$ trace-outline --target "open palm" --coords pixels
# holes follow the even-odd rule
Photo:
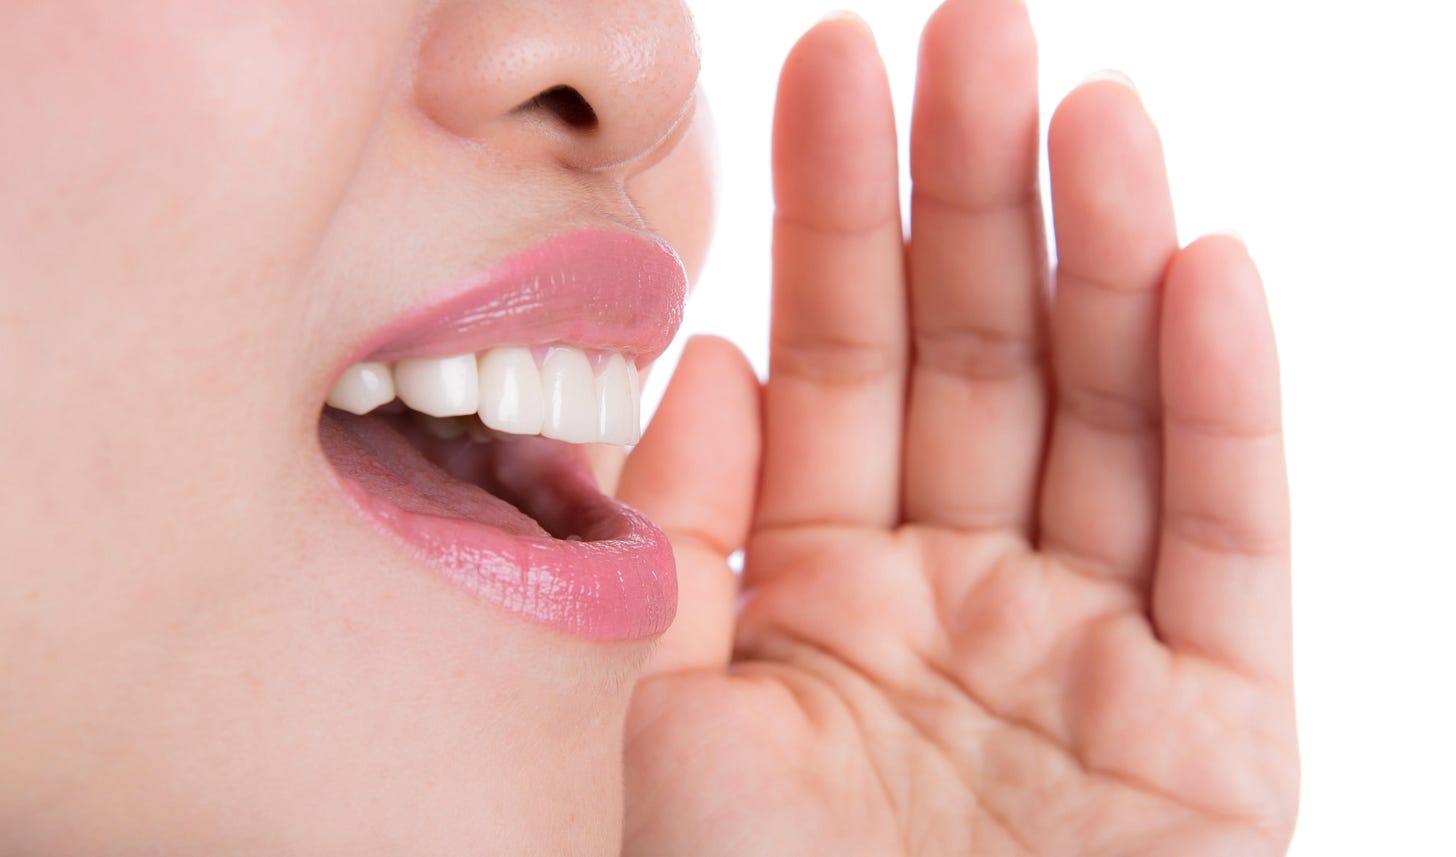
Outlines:
[[[679,615],[636,690],[628,726],[626,855],[1166,854],[1191,856],[1283,854],[1293,826],[1299,773],[1290,686],[1288,521],[1275,350],[1258,276],[1237,240],[1211,237],[1179,250],[1159,142],[1135,92],[1112,79],[1085,83],[1058,108],[1049,138],[1058,267],[1050,290],[1039,206],[1036,50],[1024,8],[1015,0],[950,0],[926,28],[912,133],[912,237],[904,240],[898,206],[896,146],[887,86],[870,35],[854,20],[827,20],[804,37],[784,66],[775,136],[775,297],[770,378],[762,389],[732,346],[710,338],[691,343],[655,421],[624,471],[620,494],[666,528],[677,552],[682,595]],[[741,546],[746,556],[741,582],[725,559]]]

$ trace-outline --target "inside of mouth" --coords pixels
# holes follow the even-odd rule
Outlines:
[[[361,417],[326,406],[320,418],[320,444],[336,472],[354,487],[405,512],[474,522],[515,536],[580,540],[591,527],[590,515],[579,502],[584,489],[579,468],[570,467],[575,446],[540,437],[516,437],[462,433],[449,438],[423,428],[416,415],[396,402]]]

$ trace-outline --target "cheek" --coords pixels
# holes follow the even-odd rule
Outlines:
[[[705,260],[712,233],[717,195],[717,167],[718,155],[715,124],[704,91],[699,87],[692,124],[679,145],[664,159],[628,182],[628,189],[648,223],[671,243],[682,259],[692,282],[696,282]]]
[[[0,187],[6,188],[0,210],[0,281],[23,285],[0,290],[0,337],[6,344],[0,399],[29,405],[0,428],[5,448],[25,450],[29,483],[55,495],[51,513],[37,519],[38,531],[67,528],[63,519],[106,520],[105,509],[135,509],[137,527],[165,527],[249,468],[249,444],[228,448],[228,438],[278,434],[246,423],[285,414],[286,386],[305,347],[279,348],[297,329],[311,297],[298,288],[298,274],[347,181],[353,155],[365,140],[408,25],[406,4],[340,4],[284,2],[37,3],[23,3],[0,30]],[[164,509],[163,498],[188,498],[188,509]],[[78,461],[91,449],[100,461]]]
[[[58,687],[56,711],[105,710],[103,677],[130,656],[111,640],[133,640],[135,652],[172,652],[180,622],[262,580],[279,550],[258,532],[287,511],[286,424],[299,411],[288,386],[308,348],[297,332],[310,299],[298,277],[368,133],[408,25],[406,4],[327,4],[295,2],[34,2],[4,5],[0,18],[0,363],[0,401],[24,407],[1,406],[0,447],[7,451],[6,480],[26,492],[0,492],[5,570],[28,582],[28,597],[0,602],[0,652],[28,645],[36,655],[32,687]],[[43,697],[32,711],[47,717]]]
[[[140,15],[130,3],[31,3],[0,35],[0,177],[8,204],[0,208],[0,226],[15,248],[0,257],[7,281],[37,285],[5,294],[6,319],[25,319],[23,359],[67,348],[128,366],[106,389],[139,392],[151,369],[162,369],[174,394],[196,364],[216,377],[224,347],[236,345],[245,318],[252,334],[267,333],[273,317],[295,313],[301,298],[293,281],[340,195],[377,110],[406,22],[370,10],[403,4],[366,4],[348,14],[320,3],[226,3],[213,1],[148,3]]]

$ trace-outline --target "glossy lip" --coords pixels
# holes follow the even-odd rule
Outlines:
[[[687,289],[687,276],[678,256],[667,243],[634,233],[592,229],[563,235],[508,259],[482,275],[469,277],[442,299],[410,313],[369,339],[340,370],[363,360],[390,361],[407,358],[454,356],[504,344],[539,345],[555,343],[623,352],[644,366],[663,352],[680,326]]]
[[[643,515],[600,493],[580,448],[534,437],[510,442],[513,451],[502,477],[535,509],[552,508],[573,521],[581,541],[509,533],[481,522],[405,509],[332,467],[356,507],[396,542],[457,585],[509,611],[576,636],[602,641],[635,640],[664,632],[675,614],[677,590],[673,554],[664,534]],[[663,351],[680,325],[687,284],[683,266],[668,245],[624,232],[588,231],[566,234],[510,258],[431,305],[407,315],[361,345],[350,362],[472,353],[494,345],[559,343],[623,351],[644,365]],[[325,414],[325,432],[343,436]]]
[[[530,446],[515,457],[513,479],[550,487],[551,502],[570,504],[582,542],[513,534],[472,521],[408,511],[341,474],[339,478],[359,509],[409,552],[466,590],[509,611],[580,637],[606,642],[640,639],[662,633],[670,624],[676,612],[677,589],[674,557],[664,533],[641,514],[599,493],[587,464],[579,455],[562,455],[546,441],[533,438],[513,442]]]

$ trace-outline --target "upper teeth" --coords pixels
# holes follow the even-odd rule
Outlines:
[[[566,346],[552,346],[539,366],[530,347],[503,346],[478,353],[441,358],[403,359],[392,365],[370,361],[351,366],[339,379],[327,399],[329,406],[363,415],[398,396],[412,410],[436,418],[476,415],[485,426],[498,431],[521,435],[538,434],[574,443],[599,442],[630,445],[640,438],[640,382],[635,364],[618,352],[607,353],[595,373],[585,351]]]

